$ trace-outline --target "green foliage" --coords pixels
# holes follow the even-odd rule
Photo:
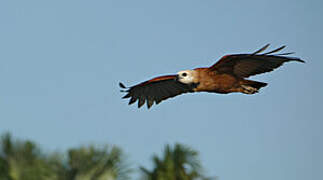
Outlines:
[[[121,159],[122,155],[122,151],[117,147],[108,148],[107,146],[102,148],[95,148],[93,145],[88,147],[82,147],[77,149],[73,149],[69,150],[68,155],[68,172],[67,170],[68,179],[82,180],[93,179],[103,180],[104,179],[127,179],[127,174],[128,170],[124,171],[124,169],[127,169]]]
[[[39,149],[37,148],[35,144],[29,141],[22,142],[20,141],[13,141],[10,134],[5,134],[2,138],[0,143],[1,147],[1,151],[0,158],[2,159],[4,166],[2,169],[6,171],[4,174],[5,178],[14,180],[19,179],[29,180],[42,179],[57,179],[55,172],[51,169],[46,161],[46,157],[41,154]]]
[[[13,141],[9,133],[2,136],[0,143],[0,180],[34,180],[38,179],[45,180],[104,180],[128,179],[129,169],[124,163],[122,150],[117,147],[110,147],[106,146],[102,148],[92,146],[86,147],[75,148],[68,151],[67,159],[62,155],[58,153],[43,155],[37,145],[29,141]]]
[[[2,135],[0,142],[0,180],[89,180],[128,180],[131,170],[125,162],[123,153],[121,149],[115,146],[85,146],[69,149],[66,154],[58,153],[51,153],[43,154],[36,144],[30,141],[14,140],[9,133]],[[175,146],[166,145],[161,159],[156,154],[153,158],[154,167],[151,171],[143,167],[140,168],[143,175],[142,179],[149,180],[211,180],[211,178],[206,178],[202,173],[201,163],[198,159],[198,152],[187,146],[179,144],[175,144]]]
[[[11,179],[8,172],[9,172],[9,166],[6,160],[1,157],[0,158],[0,180],[11,180]]]
[[[202,168],[199,160],[198,159],[198,153],[192,149],[187,146],[179,144],[176,144],[174,148],[172,148],[168,145],[166,145],[163,155],[163,157],[161,160],[157,155],[153,156],[153,162],[155,167],[150,171],[143,167],[140,168],[143,173],[143,178],[147,180],[208,180],[212,178],[207,178],[202,175]]]

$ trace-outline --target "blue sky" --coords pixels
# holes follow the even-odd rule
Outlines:
[[[322,179],[323,145],[323,120],[322,116],[323,86],[322,82],[323,2],[318,0],[301,1],[261,0],[229,1],[195,1],[191,0],[173,1],[112,1],[102,0],[92,1],[76,0],[64,1],[60,0],[52,1],[35,0],[23,1],[0,1],[0,124],[0,134],[8,131],[18,138],[35,140],[47,151],[61,151],[84,144],[95,143],[99,144],[104,143],[116,144],[125,150],[133,167],[141,165],[151,168],[151,156],[155,153],[160,153],[166,143],[180,142],[191,146],[200,152],[201,159],[208,175],[215,175],[224,180],[285,180]],[[122,95],[119,91],[118,82],[122,81],[127,85],[132,85],[158,75],[171,74],[181,70],[212,65],[224,54],[252,52],[270,42],[273,48],[287,44],[286,52],[296,52],[295,56],[306,60],[306,64],[288,63],[274,72],[250,78],[270,83],[256,95],[233,94],[225,95],[201,93],[184,95],[165,101],[149,110],[127,105],[127,101],[121,99]]]

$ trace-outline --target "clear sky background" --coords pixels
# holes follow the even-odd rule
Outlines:
[[[120,146],[127,154],[128,160],[134,168],[141,164],[151,169],[151,156],[155,153],[160,154],[166,143],[172,144],[177,142],[189,145],[200,152],[200,157],[208,175],[215,175],[224,180],[287,180],[322,179],[323,161],[323,118],[322,114],[323,88],[322,58],[323,46],[323,1],[318,0],[300,1],[264,0],[226,1],[197,0],[165,1],[148,1],[66,0],[45,1],[41,0],[2,0],[0,7],[0,133],[11,132],[15,137],[32,140],[48,151],[63,151],[69,148],[91,143],[108,143]],[[305,59],[307,64],[295,63],[288,63],[274,72],[250,78],[269,83],[259,94],[252,95],[236,94],[225,95],[201,93],[184,95],[165,101],[149,110],[127,105],[127,100],[121,100],[123,94],[119,92],[118,82],[122,81],[129,86],[159,75],[171,74],[181,70],[212,65],[224,54],[253,52],[269,42],[273,49],[287,44],[286,52],[296,52],[295,56]]]

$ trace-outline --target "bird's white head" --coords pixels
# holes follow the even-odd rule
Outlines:
[[[183,70],[185,71],[181,71],[177,73],[178,79],[178,81],[185,84],[189,84],[194,82],[195,72],[194,70]]]

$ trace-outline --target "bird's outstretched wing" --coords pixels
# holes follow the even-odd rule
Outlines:
[[[248,77],[254,75],[272,71],[280,66],[284,63],[290,61],[296,61],[304,63],[304,61],[298,58],[285,56],[287,55],[294,54],[292,53],[273,54],[285,48],[285,46],[283,46],[267,53],[259,54],[268,48],[269,44],[268,44],[262,48],[251,54],[236,54],[223,56],[220,60],[209,68],[209,70],[214,71],[221,73],[229,73],[233,74],[238,77]]]
[[[181,83],[181,82],[177,81],[177,76],[175,75],[166,75],[168,76],[163,76],[157,77],[139,84],[122,91],[128,93],[122,98],[130,98],[129,105],[135,103],[138,99],[138,108],[140,108],[146,101],[148,109],[152,106],[154,102],[158,104],[162,101],[175,96],[179,95],[183,93],[192,92],[194,87],[191,83],[191,85]],[[122,88],[127,88],[121,83],[118,85]]]

